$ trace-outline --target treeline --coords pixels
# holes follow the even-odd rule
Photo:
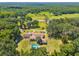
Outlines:
[[[28,14],[28,13],[38,13],[43,11],[46,11],[51,13],[57,16],[57,15],[62,15],[62,14],[73,14],[73,13],[79,13],[79,7],[78,6],[66,6],[65,7],[63,6],[61,7],[61,6],[55,7],[54,5],[53,7],[21,7],[21,8],[18,8],[18,9],[14,6],[14,7],[11,7],[11,8],[9,7],[8,8],[2,8],[0,10],[1,15],[0,16],[7,16],[7,15],[15,16],[16,17],[16,16],[20,16],[22,17]],[[2,12],[5,12],[4,14]],[[11,12],[11,13],[10,13]],[[4,15],[5,14],[5,15]]]
[[[16,46],[17,46],[15,40],[16,42],[16,40],[20,35],[20,34],[19,30],[17,26],[16,19],[9,18],[5,18],[1,19],[0,17],[0,55],[3,56],[9,56],[13,55],[11,56],[17,55]],[[19,37],[19,39],[20,39],[20,38]]]
[[[60,55],[63,56],[68,56],[72,55],[70,56],[79,55],[79,19],[77,18],[72,18],[74,19],[70,18],[72,19],[68,18],[64,18],[66,19],[61,18],[59,19],[54,19],[50,21],[49,22],[47,30],[48,32],[49,37],[52,38],[58,39],[62,41],[63,43],[63,44],[60,49],[60,52],[54,51],[55,52],[51,55],[56,56]]]

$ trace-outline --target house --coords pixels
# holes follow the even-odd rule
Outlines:
[[[35,34],[32,33],[30,37],[31,42],[32,41],[35,41],[36,39],[36,38]]]
[[[41,45],[45,44],[46,46],[47,42],[45,38],[45,36],[44,36],[38,40],[37,43]]]
[[[43,31],[39,31],[41,32],[26,32],[28,33],[24,34],[23,38],[24,37],[26,40],[27,38],[32,40],[36,40],[37,37],[43,38],[43,36],[44,38],[46,33]]]

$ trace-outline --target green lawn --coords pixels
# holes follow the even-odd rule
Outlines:
[[[23,52],[23,53],[31,50],[29,49],[31,48],[29,40],[26,40],[25,39],[21,40],[18,44],[18,48],[17,46],[16,50],[21,53],[22,50]]]
[[[40,29],[41,28],[45,27],[44,28],[45,30],[47,26],[48,25],[44,22],[39,22]]]
[[[31,14],[30,12],[28,15],[26,15],[26,18],[28,16],[32,17],[33,20],[44,20],[45,19],[45,15],[50,19],[59,19],[59,18],[65,18],[66,16],[67,18],[75,18],[76,17],[76,18],[79,18],[79,14],[62,14],[63,15],[55,16],[55,15],[48,12],[41,12],[37,14]],[[44,14],[46,14],[44,15]]]
[[[52,40],[48,40],[48,42],[47,49],[49,53],[54,52],[54,50],[57,50],[55,51],[60,52],[60,46],[62,45],[62,41],[61,40],[51,39]]]
[[[64,15],[54,16],[54,15],[50,18],[54,19],[65,18],[79,18],[79,14],[62,14]]]
[[[54,52],[55,49],[58,53],[60,50],[60,46],[62,45],[62,41],[61,40],[51,39],[52,40],[48,39],[47,42],[48,40],[48,44],[46,45],[39,45],[42,47],[46,47],[48,52],[50,52],[48,53]],[[18,52],[19,50],[20,54],[22,49],[23,52],[25,52],[29,51],[30,53],[31,45],[32,44],[34,43],[37,44],[36,41],[32,42],[31,42],[28,40],[23,39],[23,40],[19,42],[18,47],[16,48]]]

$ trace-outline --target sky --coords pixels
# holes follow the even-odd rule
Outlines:
[[[79,0],[0,0],[0,2],[79,2]]]

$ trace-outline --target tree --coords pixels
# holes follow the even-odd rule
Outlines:
[[[67,42],[69,40],[74,40],[75,39],[79,36],[78,31],[79,33],[78,28],[78,27],[71,25],[69,21],[68,23],[66,19],[66,21],[63,19],[64,20],[60,19],[55,19],[51,21],[50,21],[48,25],[47,32],[48,30],[49,37],[51,37],[52,39],[52,37],[56,38],[60,38],[63,39],[63,42]]]
[[[72,55],[73,57],[75,49],[75,48],[73,44],[71,43],[67,44],[66,44],[61,47],[60,52],[61,55],[66,56]]]
[[[57,12],[53,12],[54,15],[57,16],[62,14],[63,13]]]
[[[16,45],[15,41],[16,37],[13,35],[15,35],[14,32],[18,33],[15,31],[17,30],[14,30],[16,26],[17,23],[16,22],[12,22],[12,19],[6,18],[0,20],[1,21],[3,22],[0,22],[0,26],[3,28],[0,30],[0,55],[3,56],[12,56],[16,55]]]
[[[25,18],[29,21],[32,21],[32,18],[31,17],[27,17]]]
[[[28,22],[27,25],[28,29],[30,29],[32,25],[32,22]]]
[[[0,55],[10,56],[10,55],[14,56],[12,55],[16,55],[16,45],[14,41],[14,38],[11,36],[10,31],[11,33],[10,29],[8,33],[8,30],[4,30],[6,31],[2,31],[0,37]]]
[[[35,20],[32,22],[32,27],[34,28],[39,27],[39,21]]]
[[[75,47],[75,53],[78,52],[79,52],[79,38],[78,38],[74,40],[73,43]]]
[[[74,56],[79,56],[79,52],[78,52],[74,54],[76,55]]]

